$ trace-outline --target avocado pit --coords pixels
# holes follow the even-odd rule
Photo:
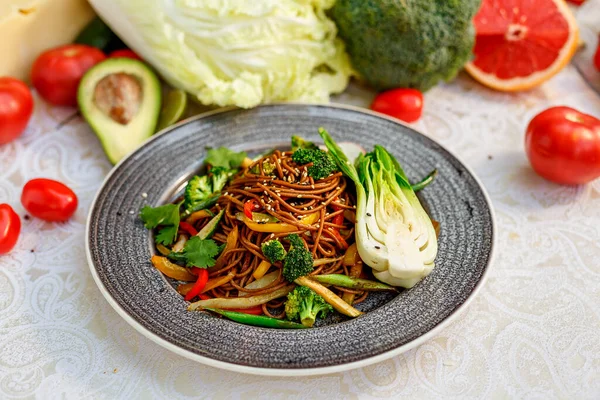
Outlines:
[[[142,87],[137,78],[130,74],[120,72],[107,75],[98,82],[95,87],[93,101],[97,108],[104,114],[119,124],[126,125],[136,116],[141,106],[143,95]]]

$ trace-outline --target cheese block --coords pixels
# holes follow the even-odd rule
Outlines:
[[[80,31],[94,16],[94,12],[85,0],[0,0],[0,76],[12,76],[29,82],[30,68],[39,54],[48,49],[72,42]]]

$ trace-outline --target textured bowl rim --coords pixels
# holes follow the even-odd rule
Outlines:
[[[91,219],[99,197],[110,178],[120,167],[126,161],[139,150],[159,137],[181,126],[206,117],[239,109],[236,107],[226,107],[202,113],[183,120],[153,135],[137,148],[128,154],[111,169],[100,186],[91,204],[87,218],[85,234],[85,250],[89,269],[96,284],[103,296],[112,307],[124,320],[145,337],[176,354],[206,365],[234,372],[256,375],[271,376],[308,376],[332,374],[364,367],[381,362],[419,346],[437,335],[468,307],[484,285],[489,273],[490,267],[494,260],[497,236],[497,228],[495,212],[487,190],[475,173],[462,159],[432,138],[423,134],[409,125],[389,116],[360,107],[336,103],[328,104],[312,104],[290,102],[263,105],[258,107],[290,105],[317,106],[348,110],[374,116],[388,120],[397,124],[403,125],[435,142],[457,160],[474,179],[481,191],[488,207],[492,226],[492,238],[489,257],[480,279],[464,302],[454,310],[451,314],[429,331],[415,339],[394,349],[357,361],[330,366],[311,368],[268,368],[254,367],[225,362],[202,356],[182,348],[160,337],[146,328],[123,309],[111,295],[101,280],[95,268],[90,249]]]

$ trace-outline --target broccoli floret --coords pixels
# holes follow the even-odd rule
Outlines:
[[[332,173],[338,170],[336,163],[328,153],[320,149],[305,149],[301,148],[292,153],[292,160],[297,164],[302,165],[310,163],[314,164],[308,168],[308,174],[316,180],[322,179],[327,177]]]
[[[300,321],[304,326],[311,327],[313,326],[317,317],[319,316],[323,318],[327,316],[328,313],[333,311],[332,306],[327,303],[322,297],[309,288],[302,286],[298,286],[293,291],[288,294],[285,306],[286,317],[290,320]]]
[[[317,145],[316,145],[312,142],[308,141],[304,139],[299,136],[294,135],[291,138],[292,151],[295,151],[299,149],[318,149]]]
[[[185,189],[184,200],[184,209],[187,214],[201,209],[208,208],[215,204],[219,194],[229,179],[237,171],[228,169],[221,167],[213,167],[208,175],[200,176],[195,176],[190,179]]]
[[[313,264],[314,260],[312,255],[305,247],[303,242],[297,234],[292,234],[287,236],[287,238],[291,245],[284,259],[283,274],[284,278],[290,282],[292,282],[299,277],[307,275],[313,271]]]
[[[475,31],[472,21],[482,0],[413,0],[409,1],[387,0],[337,0],[330,12],[331,17],[337,25],[338,35],[345,43],[354,68],[375,89],[382,90],[401,87],[406,88],[415,88],[424,91],[434,86],[441,80],[451,80],[471,57],[475,39]]]
[[[213,192],[219,191],[224,188],[227,183],[229,179],[235,172],[235,170],[229,170],[225,168],[221,167],[213,167],[210,172],[211,182]]]
[[[272,264],[278,261],[282,261],[286,256],[286,252],[282,244],[276,239],[264,242],[261,247],[263,254]]]
[[[272,175],[276,168],[276,165],[270,160],[272,159],[267,159],[262,162],[263,169],[263,174],[266,175]],[[250,171],[251,173],[256,174],[260,174],[260,168],[258,164],[257,163]]]
[[[184,202],[184,208],[189,209],[193,208],[196,204],[206,199],[212,192],[212,186],[208,176],[195,176],[190,179],[185,189]]]

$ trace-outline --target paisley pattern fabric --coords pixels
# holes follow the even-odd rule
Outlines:
[[[492,265],[488,282],[472,305],[436,338],[411,351],[375,365],[343,373],[307,378],[276,378],[247,376],[207,367],[172,354],[136,332],[113,311],[93,283],[84,255],[84,227],[91,200],[110,167],[94,134],[79,117],[58,128],[75,111],[51,107],[36,97],[36,108],[32,123],[20,139],[0,148],[0,203],[10,203],[22,217],[26,214],[19,202],[21,188],[29,178],[46,177],[60,180],[76,190],[81,203],[73,220],[63,224],[46,223],[35,218],[23,219],[22,235],[15,250],[0,258],[0,399],[78,399],[227,398],[311,399],[316,398],[413,399],[462,398],[595,399],[600,398],[600,180],[583,187],[562,187],[542,180],[529,167],[523,149],[524,132],[530,118],[550,105],[566,104],[598,116],[600,99],[588,88],[571,66],[551,81],[531,93],[505,94],[489,91],[464,76],[427,93],[424,117],[414,126],[456,153],[477,173],[490,194],[496,210],[499,236],[496,262]],[[335,101],[368,107],[373,93],[354,86]]]

